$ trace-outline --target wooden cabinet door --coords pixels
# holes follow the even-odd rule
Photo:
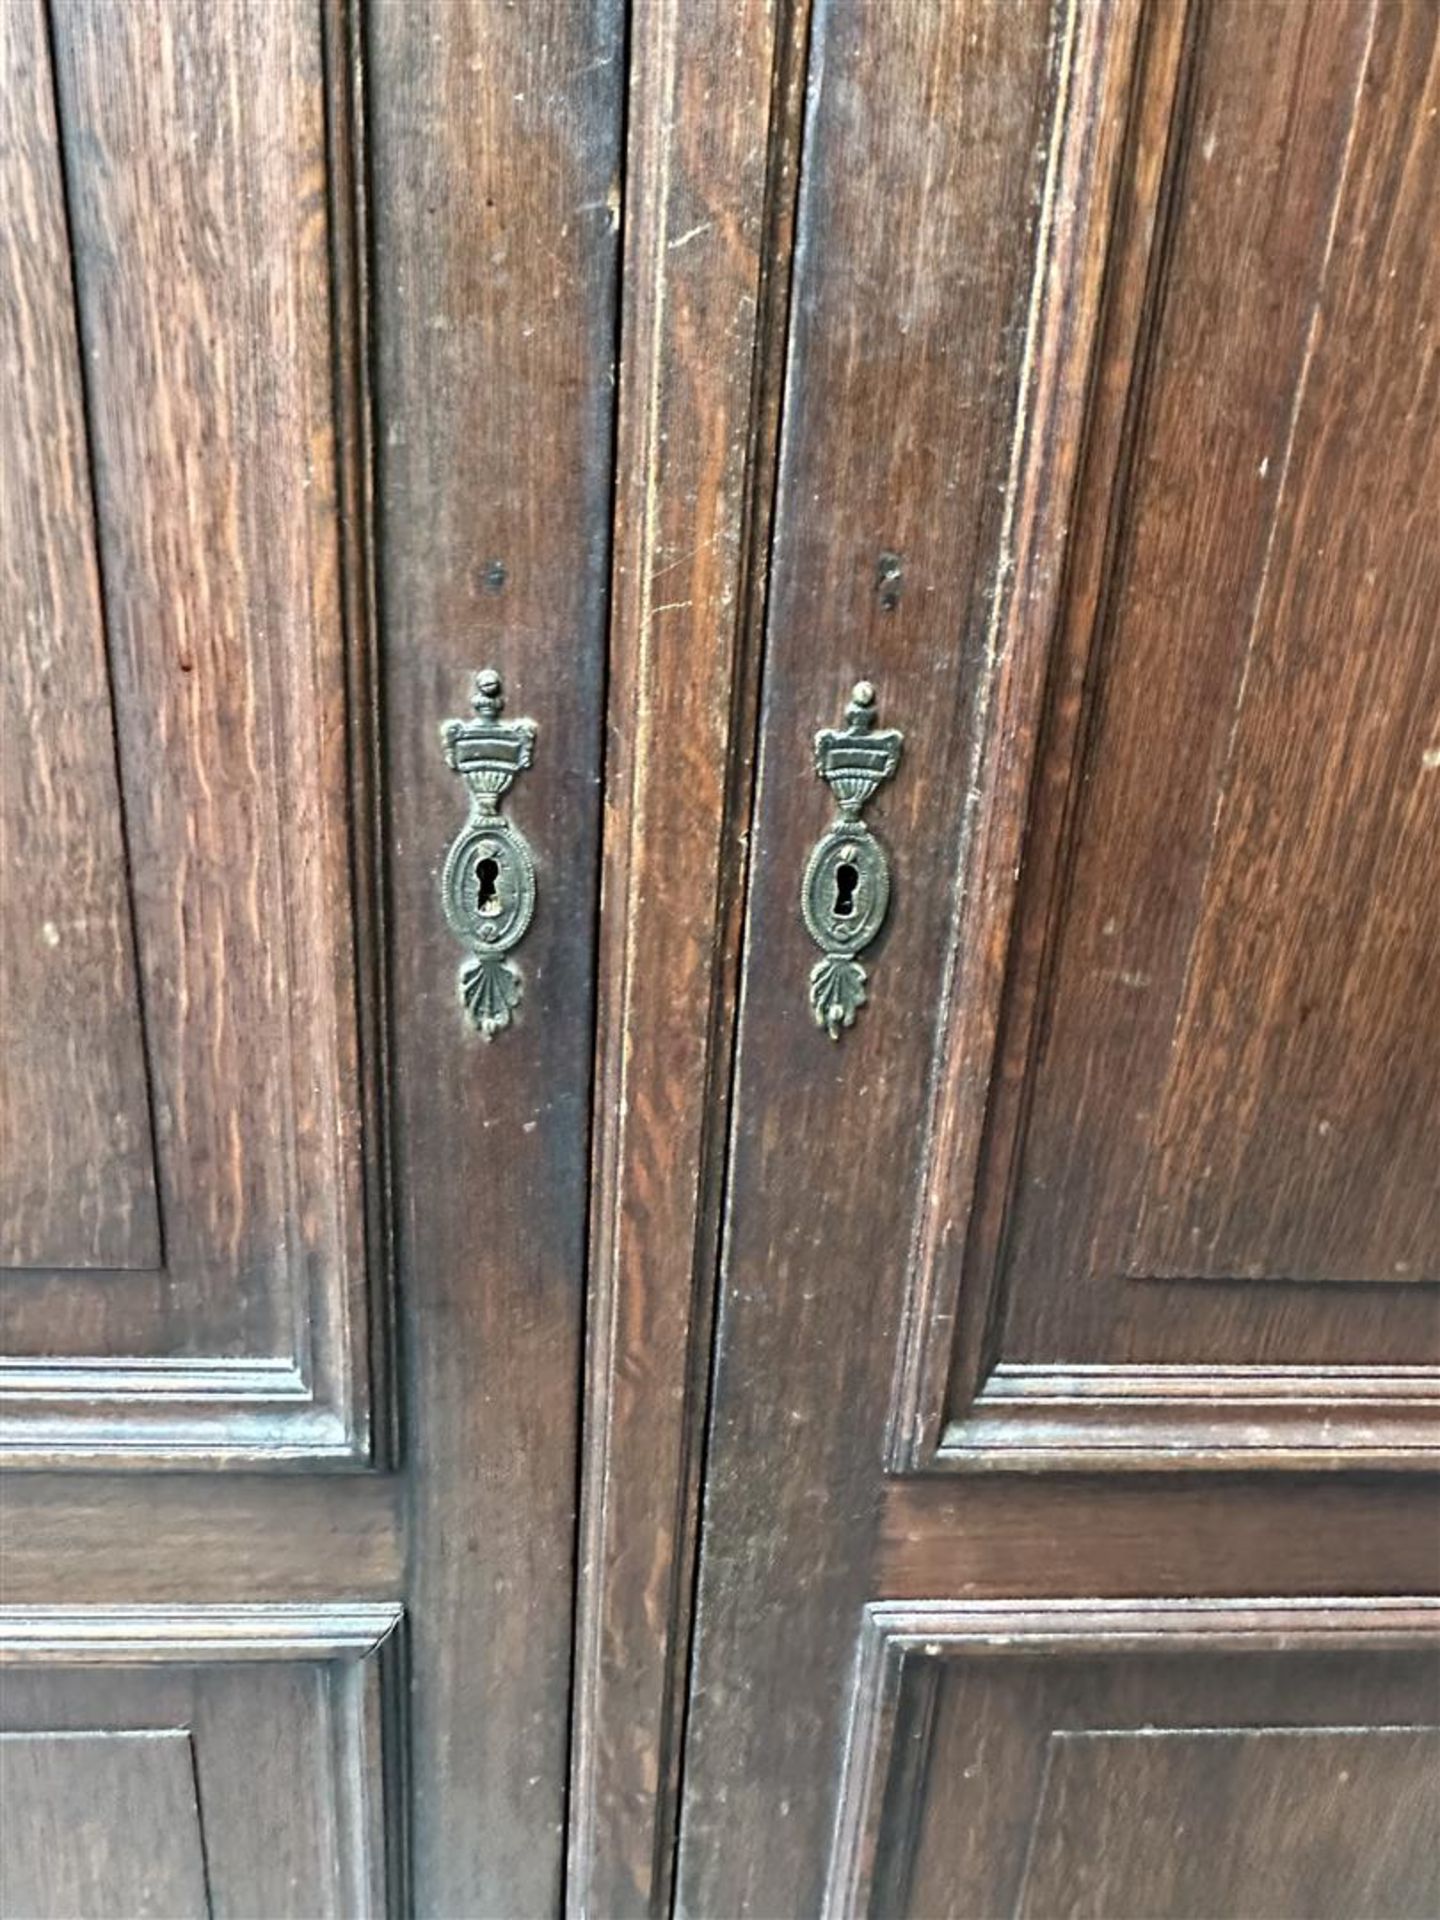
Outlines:
[[[755,779],[677,1880],[684,1915],[1422,1915],[1435,1909],[1435,1503],[1436,1282],[1440,1277],[1440,533],[1436,359],[1440,98],[1434,9],[1352,3],[1052,7],[1047,0],[874,6],[835,0],[810,14]],[[893,879],[882,932],[863,950],[864,996],[813,975],[801,879],[836,810],[811,756],[859,680],[874,684],[878,730],[850,741]],[[821,904],[832,928],[882,885],[852,823]]]
[[[621,8],[416,1],[361,9],[344,0],[9,0],[0,10],[1,577],[0,1265],[3,1270],[4,1911],[18,1915],[549,1914],[559,1901],[567,1733],[615,304]],[[491,1045],[465,1014],[438,879],[468,801],[440,746],[482,667],[502,673],[511,713],[534,721],[533,761],[504,802],[534,851],[538,910],[514,955],[526,997]]]

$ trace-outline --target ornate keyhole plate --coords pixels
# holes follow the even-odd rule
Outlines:
[[[504,699],[500,675],[488,669],[475,674],[472,701],[476,719],[445,721],[441,734],[447,764],[464,779],[470,796],[470,816],[448,849],[441,875],[442,902],[449,927],[470,953],[457,974],[461,1004],[472,1023],[487,1040],[509,1025],[524,985],[518,968],[505,957],[529,928],[536,906],[536,875],[530,848],[518,827],[498,809],[500,800],[518,773],[532,764],[536,724],[529,720],[501,721]]]
[[[854,954],[873,941],[884,920],[889,902],[890,878],[887,860],[879,842],[863,822],[840,820],[829,829],[812,851],[803,883],[802,908],[806,926],[817,944],[829,951]]]
[[[504,816],[497,816],[487,825],[470,824],[457,836],[448,853],[442,877],[442,891],[449,925],[467,946],[503,953],[518,943],[533,918],[536,890],[533,863],[523,836]]]
[[[891,885],[889,863],[883,844],[859,817],[862,807],[898,767],[904,738],[898,730],[875,729],[875,691],[868,682],[860,682],[853,691],[843,730],[823,729],[816,737],[815,766],[834,794],[840,813],[812,850],[802,882],[801,903],[805,926],[824,955],[810,973],[810,1001],[814,1019],[836,1040],[867,999],[867,972],[856,956],[877,936],[887,914]]]

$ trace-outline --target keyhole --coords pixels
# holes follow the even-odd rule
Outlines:
[[[838,865],[835,870],[835,897],[832,911],[835,919],[853,917],[855,896],[860,876],[857,866],[847,861]]]
[[[493,857],[483,857],[476,863],[475,874],[477,886],[476,910],[479,915],[486,917],[496,917],[500,911],[498,883],[499,864]]]

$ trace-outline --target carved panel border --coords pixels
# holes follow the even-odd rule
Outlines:
[[[930,1460],[940,1467],[1134,1467],[1150,1469],[1246,1467],[1355,1469],[1362,1466],[1431,1471],[1440,1461],[1440,1373],[1426,1368],[1077,1367],[1000,1364],[993,1368],[961,1417],[945,1424]]]
[[[324,74],[330,313],[340,601],[344,643],[351,888],[353,905],[363,1246],[337,1270],[294,1276],[290,1355],[111,1358],[93,1354],[0,1358],[0,1464],[6,1467],[107,1466],[241,1466],[293,1461],[384,1466],[394,1458],[397,1410],[388,1391],[394,1308],[389,1195],[385,949],[379,823],[381,799],[375,632],[364,90],[356,0],[317,0]],[[128,1275],[93,1273],[87,1278],[124,1284]]]
[[[1150,153],[1157,140],[1163,153],[1183,62],[1186,0],[1171,0],[1139,17],[1084,11],[1074,19],[1067,46],[1066,79],[1047,165],[1044,218],[1037,244],[1026,349],[1027,385],[1014,427],[1008,567],[996,585],[992,663],[978,727],[969,816],[960,846],[944,989],[940,1005],[886,1452],[895,1472],[932,1464],[941,1435],[956,1323],[981,1290],[962,1281],[963,1253],[986,1173],[981,1150],[995,1075],[1022,863],[1034,869],[1027,841],[1028,796],[1038,775],[1043,713],[1054,695],[1053,631],[1064,597],[1097,600],[1101,581],[1075,578],[1078,537],[1069,535],[1072,501],[1095,493],[1094,469],[1119,463],[1127,379],[1096,382],[1122,339],[1134,356],[1163,170]],[[1131,264],[1133,285],[1116,285],[1116,262]],[[982,1340],[989,1308],[975,1315]]]
[[[1040,983],[1064,870],[1090,699],[1108,623],[1107,597],[1140,430],[1173,225],[1173,203],[1192,129],[1197,45],[1207,16],[1203,0],[1166,0],[1144,14],[1114,195],[1099,193],[1100,157],[1077,140],[1052,160],[1064,204],[1093,210],[1049,242],[1033,326],[1037,389],[1019,466],[1013,572],[1000,610],[998,658],[1008,664],[992,690],[952,934],[949,992],[942,1008],[920,1189],[885,1446],[890,1472],[987,1469],[1368,1468],[1431,1470],[1440,1464],[1440,1369],[1402,1366],[1087,1365],[1009,1364],[999,1356],[1004,1218],[1024,1145],[1027,1048],[1040,1012]],[[1061,423],[1084,450],[1070,467],[1056,459]]]
[[[202,1663],[243,1660],[362,1660],[378,1653],[402,1624],[403,1608],[392,1602],[318,1604],[266,1603],[224,1605],[0,1606],[0,1665],[107,1665],[160,1662]]]
[[[1433,1648],[1440,1630],[1440,1599],[1374,1599],[1060,1600],[1056,1601],[875,1603],[865,1609],[856,1664],[840,1792],[823,1908],[827,1920],[869,1912],[883,1818],[904,1817],[895,1795],[913,1800],[922,1783],[926,1725],[934,1710],[941,1660],[1122,1653],[1400,1651]],[[901,1754],[901,1690],[907,1664],[923,1662],[924,1684],[907,1711],[910,1750]]]
[[[335,1865],[344,1882],[347,1912],[408,1912],[405,1777],[403,1609],[396,1603],[338,1602],[319,1604],[158,1605],[46,1607],[0,1606],[0,1669],[107,1669],[166,1666],[210,1667],[240,1663],[304,1662],[320,1667],[331,1734],[332,1778],[340,1844]]]

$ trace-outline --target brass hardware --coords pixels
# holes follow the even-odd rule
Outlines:
[[[805,926],[824,954],[810,975],[810,1002],[815,1022],[837,1040],[867,999],[867,972],[856,956],[873,941],[885,920],[890,894],[890,869],[884,846],[860,818],[861,809],[899,766],[904,735],[897,729],[875,730],[875,688],[863,680],[853,690],[843,729],[824,729],[815,736],[815,769],[834,794],[840,812],[813,849],[803,878],[801,903]]]
[[[501,721],[504,699],[501,676],[491,668],[474,674],[472,698],[475,719],[445,721],[440,730],[447,765],[462,777],[470,795],[470,815],[447,851],[441,881],[443,906],[450,929],[470,953],[458,971],[459,998],[468,1018],[486,1040],[509,1025],[523,990],[519,969],[505,957],[529,928],[536,904],[536,878],[532,853],[521,831],[499,809],[499,802],[519,772],[531,766],[537,725],[530,719]]]

